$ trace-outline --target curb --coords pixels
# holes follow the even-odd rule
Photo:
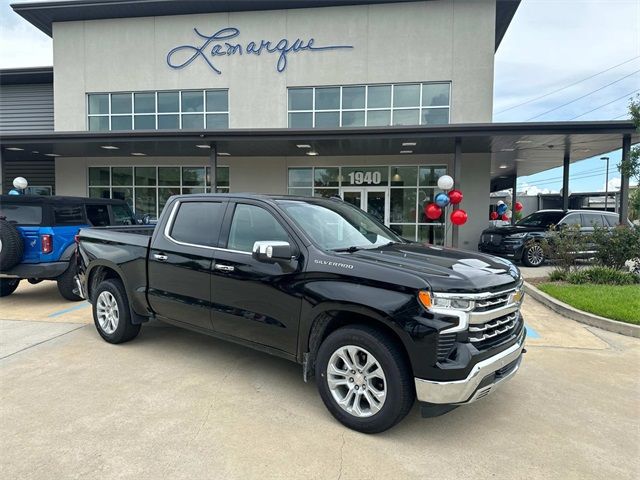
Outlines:
[[[608,331],[636,338],[640,338],[640,326],[621,322],[609,319],[579,310],[565,303],[560,301],[540,290],[531,284],[525,281],[524,286],[525,292],[533,298],[556,312],[578,322],[582,323]]]

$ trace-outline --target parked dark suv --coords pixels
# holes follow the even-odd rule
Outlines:
[[[594,226],[609,227],[619,226],[619,214],[611,212],[588,210],[540,210],[522,219],[512,226],[494,227],[483,230],[478,246],[479,251],[505,257],[517,261],[521,261],[525,266],[534,267],[542,265],[545,260],[545,254],[541,244],[532,240],[543,239],[552,225],[579,225],[582,232],[588,233],[594,230]],[[579,255],[589,255],[595,253],[591,251],[575,252]]]

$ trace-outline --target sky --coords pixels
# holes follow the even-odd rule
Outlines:
[[[495,56],[494,122],[581,120],[607,120],[628,118],[627,107],[629,98],[640,92],[640,0],[523,0]],[[0,0],[0,68],[52,65],[51,39],[17,15],[10,8],[10,3],[24,3],[24,0]],[[604,190],[606,163],[598,157],[571,165],[569,190],[573,192]],[[532,176],[519,178],[519,190],[531,193],[560,191],[562,169],[552,169]],[[610,188],[619,188],[620,178],[617,168],[621,155],[620,150],[606,154],[610,158],[609,179]]]

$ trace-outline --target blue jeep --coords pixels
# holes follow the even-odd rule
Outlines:
[[[56,280],[59,292],[66,299],[74,301],[81,300],[74,281],[75,271],[75,237],[81,228],[93,226],[132,225],[136,223],[133,213],[125,201],[119,200],[56,196],[0,195],[0,298],[9,295],[15,291],[21,279],[27,279],[31,283],[37,283],[43,280]]]

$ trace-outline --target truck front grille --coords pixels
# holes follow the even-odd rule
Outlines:
[[[502,239],[502,235],[500,234],[482,234],[481,239],[481,243],[486,244],[494,245],[495,246],[499,246],[501,243]]]
[[[483,312],[499,308],[507,304],[511,291],[497,296],[493,297],[489,299],[476,301],[475,305],[474,312]]]
[[[507,315],[493,319],[483,324],[474,324],[469,326],[469,341],[478,346],[488,343],[495,343],[503,338],[507,337],[512,334],[518,322],[519,313],[517,311]]]

